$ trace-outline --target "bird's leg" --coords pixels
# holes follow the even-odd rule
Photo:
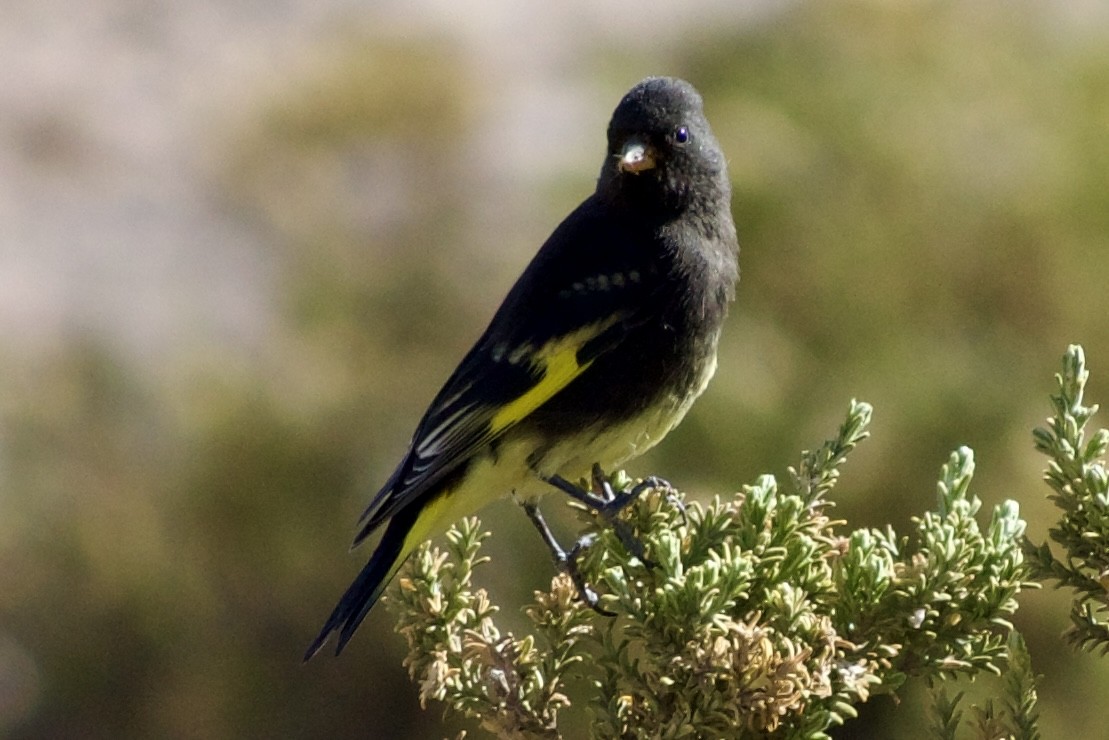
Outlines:
[[[623,546],[633,555],[649,566],[652,562],[646,557],[643,545],[634,535],[629,524],[618,518],[619,513],[638,498],[643,491],[653,488],[671,490],[670,484],[664,480],[656,477],[649,477],[629,488],[621,491],[614,491],[599,464],[594,464],[592,471],[592,482],[593,492],[587,491],[557,475],[544,478],[544,480],[597,513],[611,526]]]
[[[569,575],[583,601],[595,611],[604,616],[615,616],[615,614],[601,607],[596,592],[589,587],[577,566],[577,559],[582,551],[593,543],[596,535],[587,535],[579,539],[569,552],[565,551],[557,541],[535,503],[528,501],[518,501],[546,544],[558,567]]]

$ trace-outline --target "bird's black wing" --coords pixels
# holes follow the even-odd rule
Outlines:
[[[362,516],[355,545],[400,510],[417,501],[478,450],[496,440],[584,373],[597,357],[618,347],[631,328],[651,319],[651,280],[642,265],[647,248],[625,224],[618,223],[593,197],[581,205],[555,231],[511,290],[486,331],[441,389],[418,426],[406,456]]]

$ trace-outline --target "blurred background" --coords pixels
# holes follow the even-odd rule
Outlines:
[[[420,414],[542,240],[594,186],[609,115],[624,91],[647,74],[675,74],[695,83],[730,161],[743,274],[713,385],[680,429],[630,472],[663,475],[697,496],[732,491],[764,472],[778,474],[835,430],[853,396],[875,404],[873,435],[849,460],[835,500],[849,526],[909,526],[911,516],[932,506],[938,469],[958,444],[977,451],[976,492],[990,504],[1016,498],[1039,541],[1054,518],[1029,433],[1044,419],[1065,345],[1083,342],[1092,370],[1091,399],[1109,402],[1109,6],[1095,0],[1058,2],[637,0],[633,2],[479,3],[326,0],[161,2],[5,0],[0,33],[0,736],[18,738],[445,737],[465,726],[419,710],[388,610],[376,609],[342,658],[299,658],[369,551],[346,554],[356,517],[402,453]],[[1068,622],[1065,593],[1025,593],[1016,622],[1027,635],[1040,684],[1044,737],[1082,736],[1103,722],[1109,660],[1070,653],[1057,638]],[[512,613],[553,573],[541,543],[508,501],[484,510],[494,563],[483,584]],[[922,737],[920,687],[907,687],[900,703],[879,696],[838,737]],[[573,519],[554,516],[566,537]]]

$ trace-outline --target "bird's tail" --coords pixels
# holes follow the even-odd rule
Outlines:
[[[308,661],[321,649],[333,632],[339,631],[336,656],[342,651],[356,630],[401,566],[412,548],[409,538],[419,511],[419,507],[410,507],[397,513],[390,521],[381,540],[368,563],[343,595],[319,634],[306,651],[304,660]]]

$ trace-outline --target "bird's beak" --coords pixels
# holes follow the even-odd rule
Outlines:
[[[620,171],[636,174],[656,167],[655,154],[653,148],[639,140],[633,138],[627,141],[618,157],[618,167]]]

